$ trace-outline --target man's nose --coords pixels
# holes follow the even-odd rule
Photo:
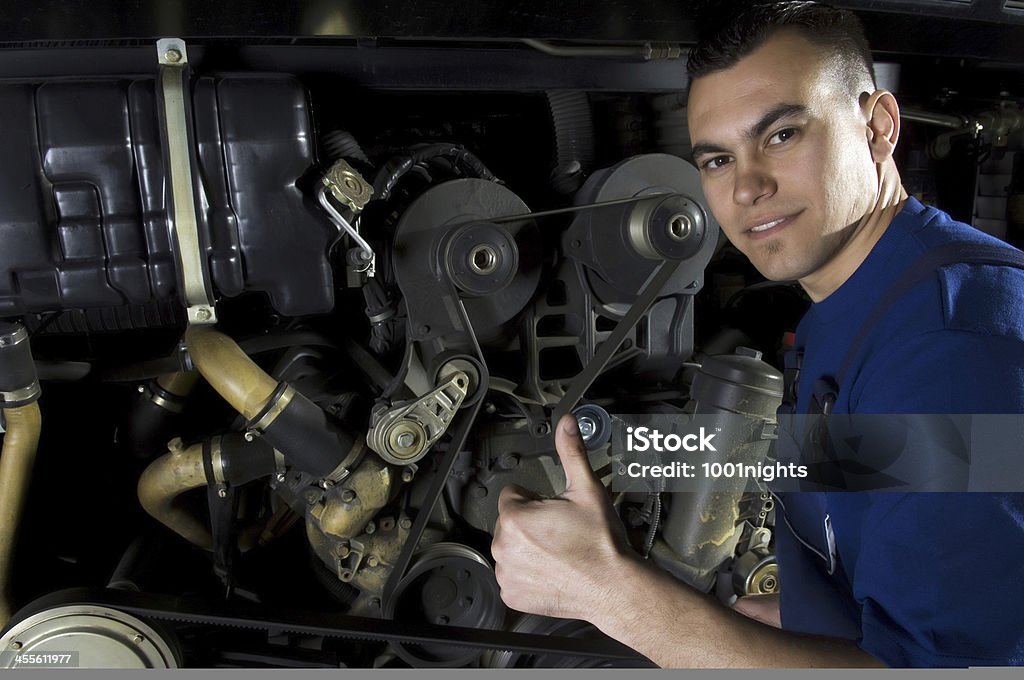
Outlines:
[[[741,205],[752,206],[762,199],[773,195],[777,190],[777,184],[769,170],[763,164],[755,162],[737,163],[734,188],[734,202]]]

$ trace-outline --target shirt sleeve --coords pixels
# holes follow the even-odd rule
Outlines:
[[[861,608],[863,636],[859,643],[864,650],[893,666],[1024,665],[1024,517],[1024,493],[973,493],[908,493],[895,503],[885,503],[883,512],[867,513],[860,533],[862,541],[850,575],[854,598]],[[1024,343],[1010,337],[946,330],[899,341],[869,375],[864,375],[851,406],[856,413],[1024,413]],[[1024,489],[1024,460],[1004,471],[1020,479]]]
[[[1024,665],[1024,561],[1024,494],[964,493],[908,493],[864,527],[862,550],[852,570],[852,595],[861,608],[862,630],[861,648],[890,665],[904,667],[959,667],[981,665]]]

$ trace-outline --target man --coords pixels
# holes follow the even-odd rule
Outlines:
[[[1024,270],[989,264],[944,264],[930,268],[881,315],[871,313],[921,257],[956,243],[995,246],[999,243],[906,196],[892,156],[901,128],[895,96],[874,86],[870,54],[857,21],[848,13],[808,2],[788,2],[745,10],[731,25],[691,51],[688,118],[695,159],[709,206],[729,238],[769,280],[797,280],[815,303],[797,331],[797,355],[801,358],[796,410],[813,410],[821,378],[835,379],[831,408],[834,413],[1024,413]],[[493,549],[503,599],[514,609],[552,616],[584,619],[665,667],[963,666],[1024,664],[1024,494],[834,493],[785,494],[777,528],[781,595],[780,611],[741,602],[741,615],[690,589],[631,552],[621,525],[590,468],[574,421],[568,416],[557,425],[556,444],[568,483],[561,497],[540,500],[512,486],[502,492]]]

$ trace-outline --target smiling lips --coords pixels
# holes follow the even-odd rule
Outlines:
[[[800,213],[778,217],[772,217],[766,220],[760,219],[747,228],[746,235],[753,239],[765,238],[775,234],[792,222]]]

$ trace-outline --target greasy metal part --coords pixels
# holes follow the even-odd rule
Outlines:
[[[458,627],[449,627],[344,615],[333,612],[319,612],[271,609],[267,605],[235,602],[228,605],[212,603],[207,599],[139,593],[110,589],[100,590],[77,589],[57,594],[66,603],[76,602],[87,605],[109,607],[150,620],[184,623],[232,628],[244,628],[316,636],[422,644],[452,644],[479,649],[502,649],[525,653],[542,653],[626,661],[633,661],[640,658],[635,651],[608,638],[589,640]]]
[[[394,496],[396,489],[396,475],[394,469],[375,457],[367,457],[342,483],[328,488],[321,499],[311,505],[308,512],[311,527],[323,534],[339,539],[350,539],[361,533],[367,524]]]
[[[3,410],[7,428],[0,457],[0,553],[0,629],[4,626],[14,612],[14,605],[9,593],[12,566],[18,531],[28,492],[41,430],[41,413],[37,402],[22,406]]]
[[[740,346],[734,354],[706,357],[692,381],[686,412],[699,414],[710,429],[717,429],[716,452],[709,451],[704,454],[708,463],[759,464],[767,458],[776,427],[776,413],[783,396],[783,375],[761,359],[761,352]],[[661,531],[662,539],[674,553],[671,566],[665,563],[663,554],[652,554],[652,559],[694,587],[706,591],[711,588],[722,565],[733,556],[742,533],[740,507],[747,492],[747,479],[717,479],[715,484],[703,484],[688,493],[666,494],[667,509]]]
[[[416,462],[422,458],[446,431],[468,394],[470,383],[469,376],[461,371],[456,371],[439,387],[414,402],[393,408],[381,414],[369,432],[367,439],[368,445],[386,461],[396,465],[405,465]]]
[[[339,542],[334,546],[335,564],[334,569],[338,579],[359,589],[360,593],[350,608],[350,613],[360,615],[381,616],[381,598],[384,587],[407,540],[412,523],[408,517],[400,515],[397,521],[391,517],[377,517],[375,521],[367,525],[363,533],[350,541]]]
[[[252,478],[259,474],[237,469],[242,461],[258,464],[257,451],[245,450],[240,457],[238,448],[225,450],[224,436],[215,436],[206,443],[197,443],[186,449],[179,437],[168,442],[169,453],[155,460],[142,472],[137,487],[140,503],[146,512],[176,533],[195,545],[207,550],[213,550],[213,535],[205,519],[199,518],[181,498],[189,491],[210,486],[226,492],[230,484],[238,479],[240,474],[250,474]],[[240,528],[238,542],[240,550],[247,551],[256,545],[265,527],[258,523]],[[232,450],[234,476],[230,479],[226,457]],[[204,465],[204,450],[208,445],[210,462],[209,469]]]
[[[0,668],[26,667],[17,662],[17,655],[34,655],[55,654],[57,649],[62,654],[75,654],[75,668],[139,669],[144,668],[177,668],[179,664],[173,646],[155,629],[137,617],[110,607],[92,604],[51,607],[17,622],[0,639]]]
[[[137,488],[140,503],[147,513],[190,542],[206,550],[213,550],[213,541],[210,529],[204,522],[180,505],[180,498],[185,492],[207,486],[208,482],[203,463],[203,443],[197,443],[186,449],[179,438],[168,443],[169,453],[153,461],[140,476]]]
[[[775,555],[759,549],[749,551],[739,556],[734,562],[732,578],[733,587],[737,595],[741,596],[774,593],[779,591],[778,568]]]
[[[182,278],[184,299],[190,324],[215,324],[217,320],[196,214],[196,200],[194,192],[186,99],[188,95],[186,73],[188,58],[185,41],[175,38],[157,40],[157,54],[160,67],[159,81],[161,90],[167,151],[168,188],[171,200],[171,230]]]
[[[191,357],[196,368],[216,392],[220,395],[248,421],[257,417],[266,405],[277,388],[278,383],[246,355],[234,340],[212,328],[192,326],[186,331],[185,340]]]
[[[394,497],[399,487],[395,469],[373,457],[368,457],[340,484],[336,484],[308,497],[306,532],[311,547],[322,562],[335,573],[340,581],[356,585],[360,589],[365,607],[372,597],[379,598],[411,525],[407,520],[398,525],[392,519],[379,538],[372,520]]]
[[[350,165],[345,161],[339,158],[328,170],[322,181],[325,187],[330,190],[332,196],[341,203],[356,213],[361,212],[372,197],[373,187]]]
[[[322,187],[317,191],[318,201],[327,213],[331,220],[340,231],[349,235],[362,251],[365,264],[358,270],[370,277],[375,276],[375,263],[376,259],[374,251],[367,241],[360,235],[357,229],[348,222],[334,206],[331,202],[326,187]]]

